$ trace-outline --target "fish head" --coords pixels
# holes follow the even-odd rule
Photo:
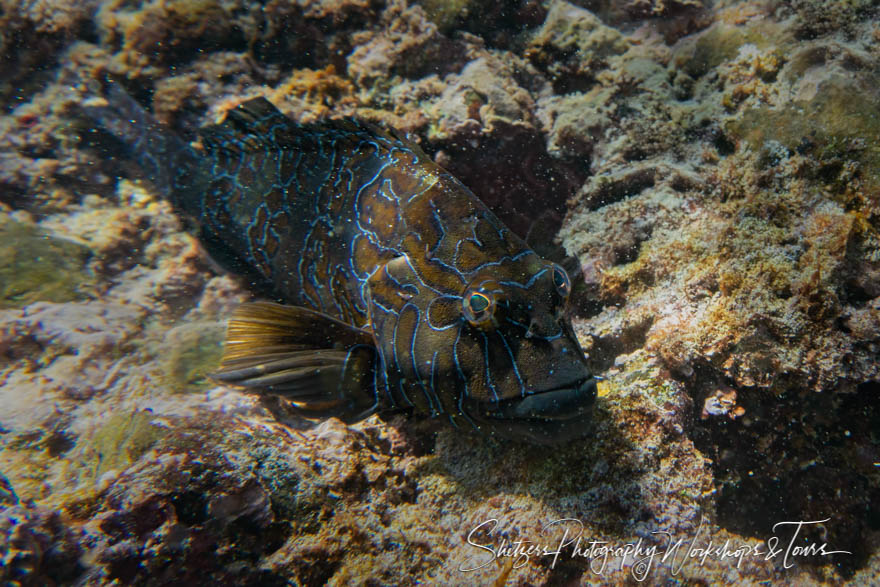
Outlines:
[[[572,285],[564,268],[527,251],[520,255],[508,255],[505,262],[487,264],[485,270],[476,272],[455,289],[428,286],[428,272],[402,257],[387,264],[370,278],[371,326],[380,358],[381,384],[394,404],[437,416],[448,416],[456,423],[468,423],[489,434],[553,445],[586,434],[597,388],[565,310]]]
[[[453,361],[462,383],[460,410],[479,427],[506,437],[526,438],[544,444],[556,444],[587,433],[592,408],[596,395],[596,385],[566,312],[572,282],[563,267],[532,254],[516,265],[475,276],[461,294],[461,331],[454,344]]]

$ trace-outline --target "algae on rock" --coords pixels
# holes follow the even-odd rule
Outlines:
[[[161,349],[155,349],[161,359],[165,383],[175,392],[189,391],[203,388],[209,385],[207,376],[217,368],[222,354],[222,343],[224,336],[222,325],[214,322],[200,322],[181,325],[171,330],[163,337]]]
[[[71,241],[55,238],[43,232],[38,228],[4,217],[0,217],[0,308],[18,308],[37,301],[63,302],[88,299],[87,287],[95,280],[84,267],[92,254],[91,249]]]
[[[83,464],[87,472],[96,480],[109,471],[121,471],[137,460],[153,446],[162,435],[162,428],[151,423],[154,415],[143,411],[133,411],[113,414],[96,430],[83,449]]]

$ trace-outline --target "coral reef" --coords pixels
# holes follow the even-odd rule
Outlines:
[[[534,585],[632,582],[870,584],[880,575],[880,104],[880,7],[871,0],[845,2],[729,0],[277,1],[96,0],[88,2],[0,2],[0,247],[0,580],[13,584],[430,584]],[[386,414],[349,426],[333,419],[315,425],[290,417],[278,404],[211,383],[225,320],[236,305],[251,298],[246,283],[222,272],[204,252],[185,218],[178,217],[138,169],[112,156],[114,145],[76,115],[95,78],[111,77],[186,139],[245,99],[263,95],[301,122],[352,115],[405,132],[546,254],[561,245],[576,281],[571,307],[576,334],[601,380],[593,428],[581,441],[551,449],[490,439],[439,423]],[[826,544],[834,555],[756,556],[773,535],[786,544],[793,534],[776,522],[828,520],[802,528],[797,545]],[[619,549],[583,553],[591,544],[659,549],[650,561]],[[553,556],[514,547],[555,546],[578,530],[583,539]],[[692,554],[709,543],[737,548],[740,555]]]
[[[158,67],[184,62],[199,52],[206,44],[215,50],[243,48],[246,44],[245,33],[252,25],[244,2],[223,2],[219,0],[155,0],[133,4],[124,0],[103,3],[97,17],[102,43],[116,49],[117,68],[139,75],[155,74]]]
[[[394,75],[410,78],[420,78],[429,73],[443,74],[458,70],[466,61],[466,45],[454,42],[440,33],[436,25],[429,21],[422,10],[408,8],[402,3],[396,3],[383,13],[384,26],[374,34],[368,33],[356,36],[357,45],[347,59],[347,72],[360,87],[373,88],[377,79],[385,82],[382,87],[387,88],[395,83]]]
[[[626,38],[616,29],[606,26],[592,13],[562,0],[551,2],[544,22],[530,39],[525,55],[542,70],[553,83],[556,93],[565,94],[588,88],[595,83],[595,73],[606,69],[608,57],[626,52],[628,45]]]
[[[36,91],[41,83],[45,83],[58,55],[67,43],[79,36],[87,33],[89,19],[101,0],[85,0],[74,2],[63,0],[1,0],[0,5],[0,54],[3,58],[0,62],[0,98],[5,104],[11,100],[20,99]]]
[[[0,580],[9,585],[66,584],[83,577],[84,566],[79,562],[84,550],[82,534],[67,527],[60,514],[33,506],[15,505],[0,511]]]

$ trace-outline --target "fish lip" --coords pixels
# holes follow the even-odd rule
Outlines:
[[[521,398],[545,393],[549,393],[568,390],[572,390],[589,384],[590,380],[596,381],[592,375],[577,378],[571,382],[551,388],[529,391],[519,398],[511,398],[514,399],[523,399]]]
[[[541,422],[575,420],[589,414],[595,401],[597,391],[595,377],[589,376],[558,387],[529,393],[524,396],[509,399],[483,406],[482,415],[489,420],[523,420]]]
[[[543,446],[552,447],[585,439],[592,429],[592,410],[597,394],[595,377],[589,376],[576,380],[569,384],[490,404],[471,402],[468,411],[475,419],[477,428],[493,436],[517,442],[523,441]]]

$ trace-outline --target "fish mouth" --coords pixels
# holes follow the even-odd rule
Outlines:
[[[520,419],[565,420],[575,418],[591,408],[596,396],[596,380],[592,377],[587,377],[570,384],[529,394],[524,397],[510,399],[499,402],[496,407],[485,414],[490,417],[497,419]]]
[[[584,435],[589,431],[592,409],[597,393],[596,378],[589,376],[562,386],[532,393],[523,397],[512,398],[488,405],[484,404],[478,407],[479,419],[486,427],[504,437],[529,440],[546,445],[558,444]]]

